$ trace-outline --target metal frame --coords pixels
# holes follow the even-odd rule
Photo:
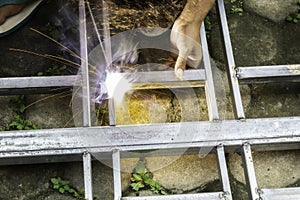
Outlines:
[[[240,79],[260,78],[277,77],[282,77],[287,76],[291,79],[290,77],[294,77],[296,80],[300,81],[300,78],[294,76],[300,76],[300,64],[297,64],[293,65],[284,65],[264,66],[260,66],[242,67],[238,67],[237,70],[236,76]]]
[[[264,200],[280,200],[284,199],[295,200],[299,199],[300,193],[299,187],[297,188],[289,188],[271,189],[262,189],[261,191],[261,195],[263,199]]]
[[[294,65],[243,67],[236,67],[234,60],[223,0],[218,0],[219,9],[227,56],[231,84],[237,120],[230,120],[220,121],[219,118],[205,33],[204,26],[200,29],[203,51],[204,69],[185,71],[184,81],[200,81],[199,87],[204,85],[208,104],[210,121],[204,122],[192,122],[164,124],[164,129],[157,135],[156,131],[160,124],[146,125],[97,127],[91,127],[91,120],[87,48],[85,13],[85,0],[80,0],[79,4],[80,16],[80,32],[81,54],[82,61],[81,65],[82,73],[76,76],[0,78],[0,89],[20,89],[82,85],[83,126],[77,128],[16,131],[3,132],[0,136],[0,165],[51,162],[59,162],[79,160],[83,161],[85,193],[85,199],[93,200],[92,173],[92,154],[100,153],[112,160],[113,166],[115,200],[156,199],[232,199],[225,156],[225,152],[242,152],[245,165],[245,172],[250,199],[257,199],[261,198],[268,199],[300,199],[300,193],[299,188],[276,189],[258,189],[252,158],[251,150],[259,151],[274,150],[300,149],[300,117],[271,118],[261,119],[245,119],[239,88],[239,81],[255,78],[264,78],[286,76],[297,79],[299,75],[299,65]],[[211,193],[161,196],[157,197],[122,197],[120,171],[120,159],[124,157],[134,157],[127,151],[157,149],[161,150],[147,155],[175,155],[181,148],[188,153],[198,152],[199,148],[215,149],[218,159],[220,175],[223,187],[223,191]],[[165,72],[138,72],[140,79],[136,80],[136,84],[143,83],[159,83],[164,80],[171,85],[178,82],[177,87],[187,87],[177,81],[172,72]],[[197,134],[192,136],[182,131],[178,131],[182,125],[192,132]],[[148,136],[144,138],[134,136],[143,134]],[[96,141],[95,138],[102,138]]]
[[[254,165],[252,156],[251,147],[247,142],[246,144],[244,144],[242,149],[244,168],[246,169],[244,169],[246,180],[246,184],[248,188],[248,194],[250,199],[260,199],[260,195],[258,187],[256,178],[255,173]]]
[[[225,11],[224,1],[222,0],[218,0],[218,4],[221,21],[221,23],[223,34],[228,65],[229,76],[229,80],[232,92],[235,111],[236,117],[239,119],[244,119],[245,117],[244,111],[242,103],[241,94],[240,92],[238,80],[236,74],[236,67],[234,58],[233,53],[229,31],[226,14]]]
[[[208,147],[215,146],[221,143],[223,144],[227,152],[238,150],[246,141],[250,144],[253,150],[258,151],[274,150],[278,148],[282,150],[289,149],[300,149],[300,117],[287,117],[281,118],[247,119],[242,122],[239,120],[211,121],[175,123],[164,124],[164,128],[157,134],[160,124],[144,125],[134,125],[103,127],[84,127],[57,129],[50,129],[15,131],[6,131],[1,133],[0,144],[0,154],[1,158],[17,158],[35,156],[59,155],[60,156],[66,155],[83,154],[88,149],[91,153],[102,152],[107,153],[112,152],[117,149],[121,151],[147,150],[159,148],[165,150],[180,148],[185,148]],[[182,131],[177,131],[183,126],[191,132],[202,133],[193,135]],[[144,137],[136,137],[139,135]]]
[[[226,16],[223,0],[218,0],[218,4],[225,45],[227,57],[228,64],[229,78],[233,94],[234,104],[237,118],[241,119],[245,118],[239,87],[239,82],[242,81],[245,83],[250,82],[254,83],[269,82],[276,82],[277,77],[279,81],[282,80],[287,80],[293,82],[300,82],[300,64],[288,65],[261,66],[243,67],[237,67],[235,64],[233,53]],[[300,187],[296,188],[288,189],[289,188],[281,189],[262,189],[258,186],[255,174],[254,166],[252,156],[251,148],[251,144],[248,140],[242,147],[243,160],[244,166],[244,170],[246,179],[246,183],[248,190],[249,199],[257,200],[260,199],[300,199]],[[300,145],[298,144],[296,149],[300,149]]]

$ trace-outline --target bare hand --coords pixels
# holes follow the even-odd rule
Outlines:
[[[177,19],[174,24],[171,33],[171,42],[174,47],[178,50],[178,57],[175,64],[175,75],[180,79],[182,79],[184,70],[186,69],[186,65],[193,68],[198,68],[199,65],[202,59],[202,52],[200,42],[200,24],[194,23],[189,23],[189,24],[184,21],[184,19]]]
[[[170,38],[173,45],[178,51],[178,56],[177,60],[175,64],[175,73],[178,78],[182,79],[184,71],[187,63],[191,68],[197,68],[202,60],[202,51],[200,43],[200,27],[205,17],[213,5],[216,0],[187,0],[186,4],[183,11],[175,22],[172,29]]]

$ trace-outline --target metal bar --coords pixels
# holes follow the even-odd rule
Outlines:
[[[238,67],[237,74],[238,78],[240,79],[259,78],[273,77],[292,76],[299,76],[300,74],[300,64],[296,64],[294,65],[284,65],[264,66],[260,66],[242,67]]]
[[[102,1],[102,13],[103,27],[104,47],[104,56],[106,60],[106,67],[107,71],[111,71],[112,57],[111,41],[110,36],[110,29],[108,15],[108,7],[107,3],[103,0]],[[109,120],[109,124],[112,126],[114,126],[116,125],[115,106],[114,97],[111,97],[108,101]]]
[[[81,63],[82,83],[82,89],[83,119],[83,126],[91,126],[91,112],[90,103],[91,99],[90,96],[89,75],[88,62],[87,41],[86,23],[85,2],[84,0],[80,0],[79,3],[79,20],[80,40],[80,45]]]
[[[150,72],[136,72],[134,76],[134,83],[159,83],[163,81],[164,82],[178,82],[178,78],[176,78],[173,71],[152,71]],[[198,80],[202,81],[206,80],[206,73],[204,69],[198,69],[194,70],[187,70],[185,71],[181,81],[198,81]]]
[[[284,76],[282,77],[276,77],[258,78],[244,79],[240,79],[240,84],[258,84],[275,83],[279,83],[277,82],[286,83],[299,83],[300,81],[300,80],[299,76]]]
[[[60,147],[60,149],[55,149],[49,148],[45,150],[41,149],[36,150],[32,150],[25,152],[16,151],[4,152],[0,152],[0,165],[23,164],[27,164],[32,163],[33,157],[35,157],[35,163],[42,163],[75,161],[79,161],[78,156],[82,154],[87,148],[79,146],[75,149],[71,149]],[[186,152],[190,154],[192,153],[196,154],[199,153],[199,148],[203,148],[208,147],[213,148],[217,141],[198,141],[193,143],[179,143],[167,145],[155,144],[126,146],[122,146],[116,147],[121,151],[146,151],[150,149],[160,149],[158,152],[154,151],[150,153],[147,153],[147,155],[152,156],[169,156],[180,155]],[[253,144],[255,151],[290,150],[300,150],[300,139],[291,139],[287,137],[280,137],[275,139],[249,139],[245,141]],[[245,140],[236,140],[234,141],[226,140],[223,142],[226,147],[226,152],[236,152]],[[88,150],[92,153],[100,153],[104,154],[112,151],[116,148],[111,147],[97,146],[91,146]],[[123,156],[129,158],[137,157],[141,154],[133,154],[135,153]],[[66,158],[63,161],[60,157],[62,156]],[[84,139],[83,137],[78,139]]]
[[[251,149],[250,145],[246,143],[247,144],[244,144],[242,148],[243,157],[243,163],[245,175],[246,183],[247,188],[248,186],[248,191],[249,199],[254,199],[252,200],[260,199],[259,192],[258,193],[259,189],[257,183],[254,166]]]
[[[79,81],[82,79],[81,75],[70,75],[66,76],[52,76],[30,77],[22,77],[4,78],[0,78],[0,88],[10,89],[21,88],[29,88],[48,87],[71,86],[78,86],[82,85],[82,81]],[[174,71],[160,71],[162,72],[154,71],[149,72],[135,72],[134,78],[131,83],[143,84],[147,84],[156,83],[163,84],[168,82],[173,83],[178,81],[174,75]],[[206,75],[204,69],[199,69],[195,70],[186,70],[182,82],[187,81],[202,81],[206,80]],[[128,75],[127,73],[120,73],[122,77]],[[161,81],[164,80],[164,82]]]
[[[290,188],[285,188],[267,189],[262,189],[262,196],[263,200],[299,200],[300,198],[300,188],[298,187],[294,187]]]
[[[56,95],[61,94],[66,94],[64,95],[70,94],[71,96],[73,89],[72,91],[72,86],[66,86],[62,87],[56,87],[38,88],[34,88],[10,89],[0,89],[0,96],[19,95],[26,95],[43,94],[52,94]]]
[[[115,102],[113,97],[112,97],[108,99],[108,108],[109,114],[108,112],[109,116],[109,124],[110,126],[114,126],[116,125],[116,121],[115,106]]]
[[[0,88],[10,89],[21,88],[26,88],[43,87],[47,87],[68,86],[72,86],[76,84],[80,84],[80,83],[76,81],[79,77],[76,75],[70,75],[66,76],[51,76],[31,77],[20,77],[4,78],[0,78]]]
[[[120,200],[122,196],[121,181],[121,177],[120,168],[121,170],[120,161],[120,151],[118,150],[114,150],[112,156],[113,164],[113,168],[114,186],[114,200]]]
[[[102,13],[103,27],[102,31],[103,29],[104,44],[105,55],[106,63],[107,64],[106,67],[107,70],[110,71],[110,67],[112,63],[112,50],[111,46],[110,31],[110,27],[108,15],[109,15],[108,11],[108,7],[107,3],[103,0],[102,1]]]
[[[217,148],[217,153],[219,166],[221,178],[223,189],[223,195],[224,199],[228,200],[232,200],[232,196],[228,174],[228,172],[226,162],[224,147],[223,145],[219,145]]]
[[[206,33],[204,23],[202,23],[202,25],[200,29],[200,33],[202,46],[203,55],[203,59],[206,75],[205,90],[207,103],[208,105],[208,109],[209,117],[210,121],[219,119],[218,107],[217,106],[216,96],[213,79],[209,53],[208,48],[206,37]]]
[[[228,64],[229,72],[229,78],[233,94],[233,100],[237,119],[244,119],[245,117],[240,91],[239,86],[238,80],[236,74],[236,67],[234,59],[232,47],[231,42],[226,15],[225,11],[224,2],[223,0],[218,0],[218,4],[221,21],[222,28],[225,46]]]
[[[289,117],[287,118],[249,119],[244,122],[236,120],[231,120],[219,122],[191,122],[164,124],[162,130],[158,133],[156,132],[162,128],[160,124],[129,126],[103,127],[90,127],[59,129],[15,131],[2,132],[0,135],[0,158],[24,157],[29,156],[57,155],[81,153],[83,149],[89,148],[89,151],[111,152],[115,147],[122,151],[138,150],[163,149],[181,148],[211,146],[221,143],[225,146],[232,146],[236,149],[246,141],[252,144],[260,145],[263,144],[266,148],[263,150],[267,150],[273,145],[281,145],[281,148],[289,148],[291,144],[293,148],[300,149],[300,117]],[[213,130],[209,128],[213,125],[221,127]],[[204,133],[194,135],[189,133],[200,133]],[[184,126],[183,130],[179,131]]]
[[[189,194],[171,195],[150,196],[140,197],[122,197],[122,200],[218,200],[222,199],[222,193],[220,192],[213,192],[211,193],[207,193]]]
[[[84,179],[85,195],[85,199],[89,200],[93,200],[93,196],[92,181],[92,167],[91,158],[91,154],[87,152],[86,151],[83,155],[83,161]]]
[[[10,152],[0,153],[0,165],[30,164],[45,163],[62,162],[66,162],[81,161],[80,157],[86,150],[86,148],[80,148],[75,149],[61,149],[63,148],[57,150],[53,149],[32,151],[28,151],[24,153],[20,152]],[[148,145],[142,146],[138,145],[130,146],[126,146],[116,147],[121,151],[145,151],[147,156],[176,156],[184,154],[199,154],[199,148],[204,148],[209,146],[211,148],[215,147],[216,142],[204,142],[199,141],[191,144],[189,143],[174,144],[170,145],[166,145],[161,149],[161,145]],[[295,140],[288,139],[287,137],[281,137],[276,139],[266,139],[268,140],[260,139],[250,139],[245,141],[253,144],[253,150],[257,151],[288,150],[300,150],[300,141],[295,142]],[[226,153],[238,152],[244,141],[240,140],[238,141],[225,141],[224,144],[226,147]],[[90,147],[89,150],[92,153],[99,154],[107,160],[107,154],[111,154],[111,152],[116,148],[108,147]],[[141,154],[132,153],[132,154],[127,155],[121,157],[128,158],[139,158]],[[160,149],[159,151],[153,151],[149,154],[149,147],[152,149]],[[287,143],[282,142],[284,139]]]

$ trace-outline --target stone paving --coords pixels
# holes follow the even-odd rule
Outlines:
[[[244,2],[244,15],[228,14],[229,27],[237,66],[284,64],[293,64],[300,63],[299,57],[300,53],[300,24],[287,23],[284,20],[287,15],[296,11],[297,7],[296,1],[275,1],[249,0]],[[70,195],[62,195],[52,189],[50,179],[54,177],[60,177],[71,182],[70,185],[76,188],[83,188],[82,171],[82,163],[69,163],[5,166],[0,167],[0,200],[29,200],[33,199],[42,200],[62,200],[75,199]],[[210,154],[202,158],[197,155],[186,155],[179,157],[150,157],[145,159],[147,169],[151,171],[154,179],[158,181],[166,188],[174,193],[190,193],[220,190],[217,162],[215,154]],[[0,77],[13,76],[28,76],[35,75],[45,67],[50,66],[50,61],[26,54],[8,51],[8,47],[23,48],[32,47],[34,51],[58,52],[57,46],[48,50],[48,41],[29,31],[27,27],[40,27],[44,29],[49,20],[45,13],[46,7],[42,7],[25,27],[8,37],[0,39],[1,52],[0,69]],[[300,116],[300,93],[299,84],[295,83],[291,84],[285,83],[274,86],[269,84],[257,85],[241,85],[242,96],[247,118],[286,116]],[[254,152],[254,163],[259,186],[271,188],[293,186],[299,186],[300,174],[300,155],[299,151],[265,152]],[[140,113],[117,110],[119,124],[142,123],[174,122],[180,120],[176,114],[180,112],[180,107],[170,92],[160,94],[154,92],[151,97],[141,103],[131,95],[127,101],[139,108]],[[230,92],[225,71],[225,61],[224,52],[215,7],[210,14],[212,26],[209,41],[210,52],[212,57],[215,80],[217,86],[218,103],[222,119],[233,119]],[[72,111],[69,105],[71,95],[60,97],[48,98],[29,107],[25,116],[35,124],[45,128],[73,126],[72,121],[67,123],[72,117]],[[113,199],[113,188],[112,171],[110,167],[95,160],[93,167],[93,176],[94,190],[99,199],[108,200]],[[240,154],[227,154],[227,159],[233,195],[237,199],[248,199],[245,187],[245,182]],[[125,195],[136,195],[138,194],[130,189],[130,177],[139,159],[123,159],[121,163],[122,171],[122,189]],[[0,119],[0,127],[14,119],[14,111],[18,107],[10,101],[11,97],[0,97]],[[204,91],[200,89],[195,89],[197,100],[187,96],[187,103],[199,107],[201,120],[207,120]],[[26,97],[27,105],[37,100],[45,98],[45,95],[31,95]],[[55,13],[59,4],[48,4],[48,9]],[[139,195],[153,195],[148,191],[141,191]],[[156,102],[149,115],[149,106],[153,101]],[[225,0],[228,13],[229,13],[231,4]],[[19,40],[25,37],[29,41]],[[192,122],[193,118],[185,120]],[[16,58],[21,62],[15,63]],[[194,111],[192,105],[190,112]],[[147,119],[141,117],[148,115]]]

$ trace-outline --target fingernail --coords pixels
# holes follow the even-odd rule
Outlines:
[[[183,76],[183,70],[179,68],[180,69],[177,69],[175,73],[176,77],[180,79],[181,80]]]

